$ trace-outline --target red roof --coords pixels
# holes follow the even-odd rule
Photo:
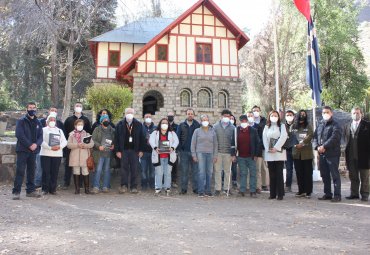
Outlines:
[[[244,46],[250,39],[248,37],[228,16],[211,0],[200,0],[196,3],[168,26],[161,32],[151,40],[128,60],[117,69],[116,74],[116,78],[119,79],[131,71],[135,66],[137,59],[151,47],[157,43],[160,39],[168,33],[175,27],[178,25],[198,8],[203,5],[211,11],[213,15],[217,17],[223,24],[226,28],[230,30],[237,39],[238,50]]]

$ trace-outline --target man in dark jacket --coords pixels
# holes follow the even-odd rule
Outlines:
[[[256,129],[250,126],[248,122],[248,115],[241,115],[239,119],[240,119],[240,125],[236,129],[236,134],[232,141],[232,155],[237,156],[237,160],[240,170],[240,195],[245,196],[248,171],[249,169],[249,175],[250,197],[257,197],[256,192],[257,181],[256,174],[256,163],[258,152],[260,145],[260,140]]]
[[[186,112],[187,118],[184,122],[180,123],[177,130],[177,135],[179,139],[179,144],[178,149],[180,158],[181,178],[181,194],[187,194],[189,171],[190,166],[192,173],[192,185],[193,193],[197,194],[198,180],[198,168],[197,163],[193,161],[191,151],[191,142],[193,134],[196,129],[200,127],[200,124],[194,118],[195,113],[193,109],[189,108]]]
[[[91,124],[88,118],[82,113],[83,107],[82,103],[78,102],[77,102],[74,107],[74,114],[66,119],[64,123],[64,130],[66,139],[68,140],[69,135],[75,128],[75,121],[78,119],[82,119],[84,122],[84,130],[91,135],[92,133]],[[66,190],[69,187],[72,174],[72,169],[69,165],[69,158],[70,150],[66,146],[65,151],[65,167],[64,184],[62,188]]]
[[[341,201],[341,181],[338,166],[339,168],[339,163],[341,152],[340,146],[341,142],[342,131],[339,125],[333,118],[333,112],[330,106],[324,106],[322,110],[322,114],[323,120],[319,125],[316,130],[314,136],[313,144],[313,148],[318,151],[320,157],[319,164],[321,174],[324,184],[324,195],[318,199],[321,200],[330,200],[333,202],[337,202]],[[334,198],[331,190],[331,178],[333,179],[334,189]]]
[[[23,117],[18,120],[16,124],[16,136],[17,140],[16,149],[17,158],[16,165],[16,171],[14,183],[13,194],[13,200],[20,200],[20,194],[24,176],[27,168],[26,197],[41,197],[35,190],[34,178],[35,172],[36,154],[39,153],[41,144],[43,140],[43,136],[42,127],[40,121],[36,117],[36,104],[32,102],[27,104],[27,114]]]
[[[346,148],[345,150],[347,167],[349,171],[349,177],[351,181],[351,194],[345,199],[359,199],[359,192],[361,195],[361,201],[368,201],[369,193],[369,180],[370,158],[370,123],[362,119],[363,115],[361,108],[356,107],[351,110],[352,119],[353,121],[345,126],[344,135],[345,133]]]
[[[130,184],[131,193],[138,193],[138,172],[139,160],[143,155],[143,147],[145,144],[145,139],[142,130],[142,123],[133,117],[135,112],[133,108],[127,108],[125,111],[125,118],[118,123],[116,127],[115,142],[114,146],[116,155],[121,161],[121,186],[119,189],[119,194],[127,193]],[[128,179],[129,175],[131,176],[130,183]]]
[[[177,181],[178,157],[177,152],[176,154],[177,156],[176,161],[173,165],[172,167],[171,176],[172,186],[173,188],[177,188]],[[174,132],[177,132],[178,124],[175,123],[174,118],[174,112],[169,112],[167,116],[169,123],[171,127]]]
[[[145,143],[143,147],[143,155],[140,160],[141,166],[141,188],[144,190],[148,188],[153,188],[154,190],[154,176],[155,178],[154,169],[154,165],[153,167],[151,156],[152,158],[152,150],[153,150],[149,143],[149,139],[150,135],[156,128],[152,120],[152,116],[151,113],[146,113],[144,116],[144,122],[142,126],[143,135],[145,138]]]

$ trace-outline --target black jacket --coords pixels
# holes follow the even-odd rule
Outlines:
[[[179,151],[183,151],[190,152],[191,143],[193,134],[195,130],[196,129],[200,127],[200,125],[198,121],[194,120],[191,126],[188,125],[186,119],[184,122],[180,123],[177,129],[177,133],[176,131],[179,141],[179,146],[177,147]]]
[[[153,121],[149,126],[149,127],[143,123],[142,126],[143,135],[145,139],[145,143],[143,147],[143,152],[146,152],[151,153],[153,149],[152,148],[149,143],[149,138],[151,133],[157,128],[154,124]]]
[[[132,132],[133,139],[134,145],[134,151],[137,152],[143,152],[144,147],[145,143],[145,139],[144,135],[142,131],[142,123],[138,121],[138,120],[134,118],[132,122],[133,127]],[[115,137],[114,148],[115,152],[122,152],[127,149],[125,148],[124,148],[126,132],[126,120],[125,118],[119,122],[116,127],[115,132]]]
[[[40,122],[37,118],[31,119],[26,115],[18,120],[17,119],[16,125],[16,129],[15,133],[17,140],[16,148],[16,152],[18,152],[39,153],[41,144],[42,144],[43,140],[43,135],[42,126]],[[29,148],[34,143],[38,145],[36,150],[32,152]]]
[[[314,136],[313,143],[313,147],[316,151],[318,147],[322,145],[325,149],[326,150],[324,154],[325,156],[330,157],[340,157],[341,153],[341,144],[342,130],[338,123],[332,118],[330,120],[326,121],[323,120],[319,125],[315,131]]]
[[[74,115],[72,115],[65,120],[64,125],[65,137],[68,139],[70,131],[71,133],[75,128],[74,124],[75,122],[78,118]],[[86,116],[82,114],[80,118],[81,119],[84,121],[84,129],[87,133],[92,134],[92,132],[91,125],[89,120]]]

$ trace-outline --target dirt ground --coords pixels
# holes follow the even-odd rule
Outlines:
[[[110,194],[87,195],[74,195],[72,190],[62,191],[56,196],[48,195],[39,199],[27,198],[23,190],[20,201],[11,201],[11,185],[0,185],[0,254],[213,254],[370,254],[370,202],[350,201],[343,199],[341,203],[334,203],[316,200],[322,193],[322,183],[314,183],[314,196],[310,199],[294,198],[294,193],[287,194],[283,201],[267,200],[268,193],[261,194],[258,198],[240,197],[234,195],[230,197],[200,198],[192,194],[155,197],[152,192],[142,192],[136,195],[128,194],[120,195],[114,189]],[[343,178],[343,196],[348,195],[349,181]]]

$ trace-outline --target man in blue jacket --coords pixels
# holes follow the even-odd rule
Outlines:
[[[35,168],[36,156],[40,149],[43,139],[42,126],[40,122],[36,116],[36,104],[32,102],[27,104],[27,114],[23,117],[18,120],[16,124],[16,136],[17,140],[16,149],[17,158],[16,163],[16,173],[14,182],[13,195],[14,200],[20,200],[20,194],[24,176],[27,168],[26,197],[40,197],[39,193],[35,191],[34,177],[35,173]]]

